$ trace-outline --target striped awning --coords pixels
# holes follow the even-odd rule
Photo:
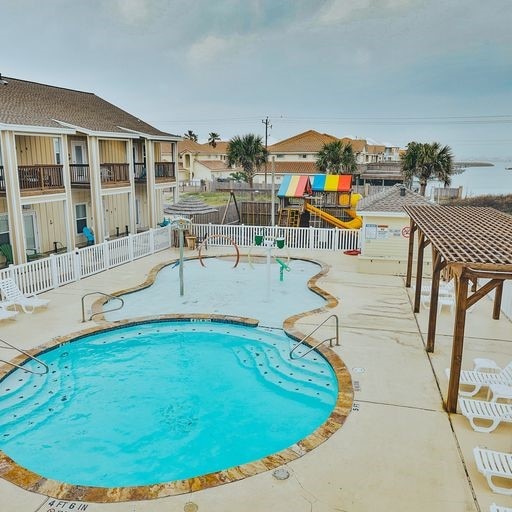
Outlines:
[[[312,188],[313,192],[350,192],[352,187],[352,175],[334,175],[316,174],[311,177]]]
[[[312,191],[311,186],[310,178],[307,176],[297,176],[285,175],[282,182],[278,192],[278,197],[303,197],[306,195],[310,195]]]

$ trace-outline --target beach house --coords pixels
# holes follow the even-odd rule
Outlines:
[[[85,226],[94,234],[95,244],[122,234],[133,233],[153,227],[162,220],[164,193],[177,200],[178,184],[176,169],[178,136],[163,132],[92,93],[69,89],[7,77],[0,79],[0,244],[11,248],[13,263],[21,263],[34,255],[71,248],[86,243],[83,232]],[[168,143],[165,160],[162,156],[162,143]],[[0,256],[0,264],[5,263]]]

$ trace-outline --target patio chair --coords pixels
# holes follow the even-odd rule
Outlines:
[[[31,295],[24,295],[19,288],[15,281],[9,278],[0,280],[0,290],[8,302],[12,305],[19,305],[25,313],[33,313],[34,309],[38,307],[46,307],[50,301],[46,299],[41,299]]]
[[[496,505],[496,503],[492,503],[490,507],[489,512],[512,512],[512,508],[500,506]]]
[[[19,313],[16,311],[7,309],[8,307],[12,305],[12,303],[7,301],[4,301],[0,302],[0,320],[14,319],[14,317]]]
[[[512,361],[507,366],[497,373],[475,371],[475,370],[461,370],[459,385],[473,386],[473,390],[469,391],[458,390],[461,396],[473,396],[479,392],[482,388],[489,387],[490,384],[499,384],[512,385]],[[450,369],[446,368],[445,373],[449,379],[450,374]]]
[[[90,245],[94,245],[95,241],[94,235],[91,229],[86,226],[84,226],[82,230],[82,232],[86,238],[88,247]]]
[[[473,451],[477,468],[486,478],[489,485],[492,491],[501,494],[512,495],[512,487],[504,487],[496,485],[493,481],[493,477],[512,480],[512,455],[507,453],[490,450],[478,447],[475,447]]]
[[[512,422],[512,404],[508,404],[462,398],[459,398],[459,404],[462,414],[469,420],[470,424],[475,431],[487,433],[491,432],[497,428],[501,422]],[[477,425],[475,420],[480,420],[486,422],[491,422],[487,426]]]
[[[0,245],[0,251],[4,256],[6,259],[6,264],[9,265],[13,264],[13,253],[11,244],[7,243],[5,243]]]

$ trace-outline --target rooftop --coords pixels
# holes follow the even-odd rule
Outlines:
[[[417,193],[399,184],[390,187],[386,187],[383,191],[367,196],[360,201],[357,208],[357,212],[401,212],[405,213],[403,209],[404,205],[417,205],[432,204],[429,200]],[[402,187],[405,192],[401,195]]]
[[[159,130],[138,118],[90,92],[86,92],[21,80],[10,77],[3,77],[7,84],[0,86],[0,123],[11,125],[33,126],[55,128],[62,128],[64,123],[77,127],[96,132],[111,132],[118,133],[127,130],[155,136],[171,137],[175,136]]]

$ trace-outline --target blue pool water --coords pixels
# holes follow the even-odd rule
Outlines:
[[[254,261],[252,265],[241,262],[235,269],[232,261],[213,258],[204,260],[204,268],[197,259],[184,262],[184,295],[180,297],[179,268],[171,265],[164,268],[159,272],[153,285],[149,287],[133,293],[122,295],[126,305],[120,310],[105,315],[107,320],[112,321],[121,319],[170,313],[194,313],[223,314],[256,318],[263,326],[281,327],[286,317],[325,306],[325,300],[308,289],[307,281],[321,270],[319,265],[308,261],[292,260],[288,262],[290,271],[285,271],[281,282],[279,264],[272,258],[269,267],[264,263]],[[113,302],[104,309],[118,306],[117,301]],[[281,258],[286,261],[286,255]]]
[[[207,322],[155,322],[124,327],[87,336],[42,354],[40,358],[51,367],[48,374],[39,377],[17,369],[0,382],[0,449],[19,464],[48,478],[73,484],[112,487],[144,485],[197,476],[259,459],[290,446],[312,432],[328,418],[336,401],[337,383],[332,367],[316,351],[299,360],[289,360],[288,353],[294,342],[271,330]]]

